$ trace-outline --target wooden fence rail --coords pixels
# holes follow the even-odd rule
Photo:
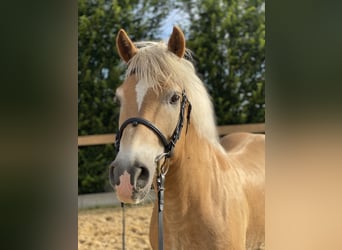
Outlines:
[[[265,124],[263,123],[258,123],[256,124],[252,124],[232,125],[218,126],[217,128],[220,136],[235,132],[245,132],[260,133],[264,133],[265,131]],[[96,145],[113,144],[115,140],[115,134],[102,134],[100,135],[94,135],[78,136],[78,146],[89,146]]]

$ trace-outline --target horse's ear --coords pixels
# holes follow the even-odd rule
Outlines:
[[[173,31],[168,42],[168,50],[172,52],[181,58],[184,56],[186,47],[185,46],[185,38],[183,33],[181,29],[176,26],[174,26],[173,29]]]
[[[116,40],[116,46],[118,50],[118,52],[120,56],[126,63],[136,54],[138,50],[131,40],[130,39],[127,34],[123,29],[120,29],[117,35]]]

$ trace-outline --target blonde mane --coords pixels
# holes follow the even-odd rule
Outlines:
[[[220,147],[213,108],[209,95],[203,83],[196,74],[193,64],[189,61],[183,58],[180,58],[168,50],[167,45],[163,42],[137,42],[135,44],[139,49],[136,55],[132,57],[128,64],[128,68],[126,72],[126,77],[135,74],[138,80],[142,80],[150,87],[157,91],[166,88],[179,88],[185,91],[192,105],[191,122],[197,130],[198,134],[217,146]],[[186,52],[186,56],[191,57],[191,51],[187,49]]]

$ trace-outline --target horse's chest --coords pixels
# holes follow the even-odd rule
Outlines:
[[[213,244],[213,243],[217,241],[212,237],[211,233],[205,232],[203,225],[202,226],[194,227],[189,227],[189,223],[188,226],[186,226],[182,228],[184,230],[173,230],[170,232],[169,239],[169,243],[170,249],[178,249],[176,250],[183,249],[215,249],[217,248],[212,248]]]

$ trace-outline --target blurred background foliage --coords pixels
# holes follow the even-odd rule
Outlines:
[[[177,25],[182,28],[187,39],[187,45],[194,53],[194,63],[200,77],[206,85],[212,97],[214,103],[218,125],[265,122],[265,6],[263,0],[192,0],[188,1],[182,0],[169,1],[163,0],[127,0],[123,1],[111,0],[78,0],[78,135],[85,135],[109,133],[114,133],[117,129],[118,106],[113,102],[114,92],[117,86],[123,82],[125,67],[120,60],[115,47],[115,36],[120,28],[124,28],[128,33],[133,41],[148,40],[161,40],[161,30],[172,15],[177,15],[181,18],[171,25]],[[115,151],[113,145],[104,145],[78,148],[78,194],[102,192],[111,190],[108,181],[108,166],[115,157]]]

